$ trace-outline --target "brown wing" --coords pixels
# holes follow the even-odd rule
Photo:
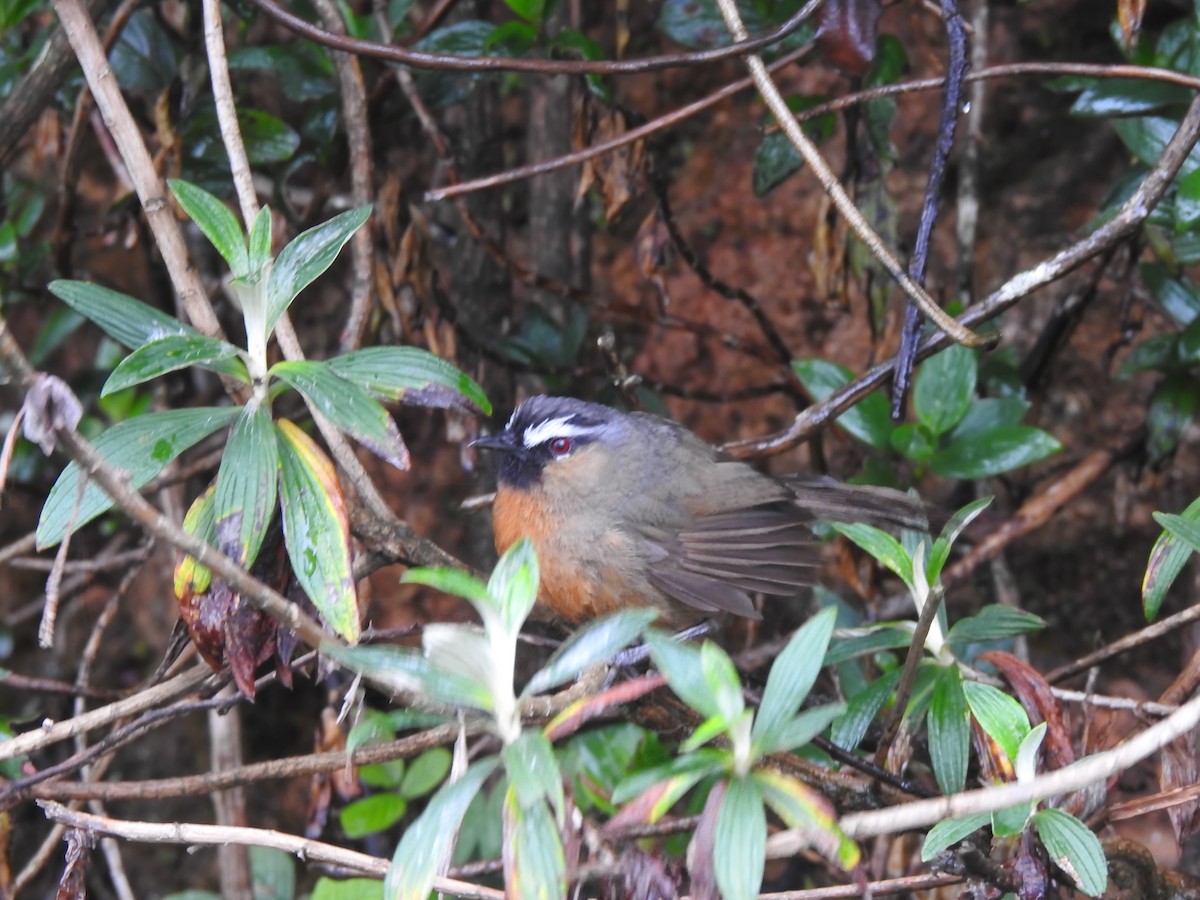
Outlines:
[[[793,476],[783,481],[794,493],[797,505],[812,519],[849,523],[867,523],[883,527],[928,530],[930,526],[927,508],[921,501],[899,491],[882,487],[844,484],[829,478],[808,478]]]
[[[804,515],[791,504],[730,511],[702,517],[674,536],[646,536],[657,549],[647,574],[652,585],[678,601],[705,613],[726,612],[749,618],[759,618],[749,594],[753,591],[789,597],[813,582],[812,569],[819,563],[816,548]]]

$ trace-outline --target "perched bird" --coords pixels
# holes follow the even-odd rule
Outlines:
[[[541,577],[539,600],[569,621],[579,623],[628,606],[655,606],[666,625],[682,627],[723,612],[758,619],[751,593],[791,596],[812,582],[818,554],[810,527],[815,520],[864,521],[927,528],[921,503],[904,494],[886,489],[844,485],[828,479],[776,479],[729,458],[679,424],[651,414],[623,412],[577,399],[539,395],[520,403],[502,432],[476,439],[475,446],[496,451],[497,491],[493,509],[495,544],[500,553],[522,538],[529,538],[537,552]]]

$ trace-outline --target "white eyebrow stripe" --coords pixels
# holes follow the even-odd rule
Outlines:
[[[569,415],[541,422],[527,429],[523,436],[523,442],[526,448],[531,449],[554,438],[561,437],[574,437],[596,433],[597,429],[593,426],[581,426],[569,424],[574,416]]]

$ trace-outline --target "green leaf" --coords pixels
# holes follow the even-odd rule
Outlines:
[[[545,12],[547,0],[505,0],[506,5],[516,14],[527,21],[539,27]]]
[[[1053,436],[1037,428],[1020,425],[1008,425],[966,435],[937,452],[930,461],[933,470],[944,477],[967,479],[976,479],[1001,474],[1042,460],[1060,451],[1063,447]]]
[[[270,373],[302,394],[312,410],[328,418],[337,428],[353,437],[374,453],[398,469],[405,470],[410,466],[410,456],[388,411],[364,389],[341,377],[327,363],[311,360],[281,361],[270,368]]]
[[[414,347],[370,347],[341,355],[328,361],[328,365],[338,374],[384,400],[402,402],[408,405],[454,409],[475,413],[491,414],[492,407],[481,387],[452,364],[423,349]]]
[[[757,897],[762,880],[765,863],[767,828],[762,792],[758,782],[749,778],[733,778],[728,781],[726,791],[717,815],[713,851],[713,869],[723,900],[752,900]]]
[[[990,813],[978,813],[966,817],[945,819],[934,825],[925,837],[921,853],[921,860],[926,863],[943,850],[961,841],[979,829],[990,823],[991,819]]]
[[[1174,135],[1179,123],[1173,119],[1161,116],[1145,116],[1130,118],[1117,118],[1110,120],[1110,125],[1114,129],[1130,151],[1138,160],[1149,165],[1156,164],[1163,151]],[[1180,168],[1180,175],[1186,176],[1200,167],[1200,156],[1194,148]]]
[[[1189,542],[1183,540],[1169,530],[1164,530],[1155,543],[1150,553],[1142,584],[1143,609],[1148,622],[1156,617],[1168,590],[1195,549]],[[1169,521],[1174,521],[1178,518],[1192,524],[1200,524],[1200,497],[1187,506],[1181,517],[1172,517]],[[1167,514],[1154,513],[1161,526],[1165,523],[1158,516]]]
[[[837,418],[837,423],[854,437],[878,449],[889,449],[893,427],[887,400],[882,393],[875,391],[865,397]],[[834,363],[819,359],[793,360],[792,367],[805,389],[818,402],[823,401],[835,391],[853,379],[854,375],[852,371]]]
[[[102,397],[180,369],[196,366],[227,375],[248,384],[250,380],[245,366],[238,356],[238,349],[225,341],[196,334],[177,334],[163,337],[145,344],[126,356],[110,375],[100,392]]]
[[[1188,174],[1180,177],[1176,182],[1175,215],[1176,228],[1181,231],[1191,229],[1200,219],[1200,168]]]
[[[803,159],[786,134],[779,130],[763,138],[756,151],[753,167],[753,183],[755,194],[760,197],[768,193],[802,167]],[[829,139],[836,129],[836,116],[828,113],[802,122],[802,130],[814,143],[821,143]],[[828,95],[794,95],[786,98],[786,104],[793,113],[800,113],[827,102]]]
[[[286,546],[297,580],[330,627],[351,644],[357,642],[360,628],[351,562],[349,527],[345,504],[332,464],[307,435],[287,419],[276,422],[280,464],[280,497]]]
[[[978,642],[1001,640],[1036,631],[1046,626],[1044,620],[1033,614],[999,604],[991,604],[984,607],[975,615],[958,621],[949,629],[947,640],[961,647]]]
[[[300,292],[328,269],[342,248],[371,214],[372,207],[368,205],[339,215],[300,234],[281,250],[270,273],[267,291],[268,331],[274,328],[275,324]]]
[[[932,458],[937,449],[937,439],[924,424],[910,423],[902,423],[894,428],[890,440],[890,445],[893,450],[908,459],[918,462],[924,462]]]
[[[442,747],[435,747],[420,754],[410,762],[398,792],[405,798],[414,799],[428,794],[444,780],[450,771],[452,760],[450,751]]]
[[[846,703],[833,703],[805,710],[783,724],[770,736],[765,736],[761,752],[792,751],[809,743],[827,728],[846,711]]]
[[[833,743],[846,750],[854,750],[862,739],[874,718],[895,689],[900,677],[902,670],[897,668],[878,677],[863,690],[851,697],[843,714],[833,724],[830,739]]]
[[[409,583],[425,585],[468,600],[475,606],[490,603],[487,586],[476,577],[459,569],[422,567],[407,570],[401,577],[401,583]]]
[[[879,622],[854,630],[859,633],[844,637],[833,637],[824,661],[826,665],[835,665],[862,656],[882,651],[908,647],[912,643],[913,631],[912,623],[895,623]]]
[[[536,45],[538,38],[538,30],[527,22],[517,21],[508,21],[496,26],[488,37],[485,46],[485,51],[499,55],[521,56],[526,54]]]
[[[718,710],[718,715],[731,723],[740,716],[745,707],[740,679],[735,666],[729,656],[722,648],[712,641],[705,641],[700,648],[701,667],[707,687]]]
[[[246,407],[234,425],[220,464],[213,501],[214,518],[218,549],[247,569],[256,559],[276,509],[279,468],[279,451],[269,411],[261,406],[251,405]]]
[[[472,800],[496,767],[498,760],[495,756],[477,761],[457,780],[442,787],[429,802],[421,815],[405,832],[396,849],[384,886],[386,896],[395,900],[427,900],[439,868],[448,860],[464,816]]]
[[[622,610],[593,622],[576,632],[556,650],[542,669],[537,672],[522,691],[523,697],[547,691],[575,678],[590,666],[606,661],[627,645],[657,617],[657,611],[647,608]]]
[[[1085,117],[1098,117],[1129,116],[1183,103],[1190,99],[1186,89],[1179,85],[1138,79],[1113,78],[1092,80],[1075,101],[1070,110],[1071,115]]]
[[[955,344],[924,362],[916,375],[913,392],[913,406],[918,419],[936,436],[952,430],[965,417],[974,397],[978,370],[975,352],[961,345]]]
[[[309,900],[384,900],[384,885],[380,880],[365,878],[353,878],[337,880],[322,876],[317,882]]]
[[[795,633],[773,664],[755,718],[752,737],[755,743],[775,749],[775,740],[807,696],[820,671],[832,634],[838,610],[830,607],[816,614]]]
[[[650,647],[655,665],[667,680],[670,687],[686,704],[698,712],[706,719],[719,715],[720,709],[707,689],[699,651],[693,646],[684,644],[667,635],[654,630],[649,630],[643,635]]]
[[[896,538],[876,527],[861,523],[834,523],[833,528],[869,554],[880,563],[897,575],[912,589],[913,582],[912,559]]]
[[[729,44],[733,41],[715,0],[667,0],[662,5],[656,27],[673,41],[691,49],[708,49]],[[766,27],[758,8],[744,0],[740,0],[737,4],[749,33],[758,34]]]
[[[982,728],[999,746],[1014,764],[1016,760],[1021,742],[1031,730],[1028,716],[1019,702],[995,687],[976,682],[965,682],[963,689],[972,713]]]
[[[362,798],[351,802],[340,811],[341,826],[347,837],[353,839],[384,831],[403,818],[407,810],[407,801],[402,797],[394,793],[381,793]]]
[[[272,236],[271,231],[271,212],[269,207],[263,205],[256,216],[250,231],[248,242],[248,271],[245,279],[250,282],[256,282],[261,278],[264,268],[271,259]]]
[[[1165,266],[1156,264],[1148,264],[1140,267],[1141,277],[1156,299],[1181,326],[1187,326],[1200,316],[1200,293],[1187,277],[1174,278],[1170,276]]]
[[[964,788],[969,757],[970,731],[963,681],[956,665],[942,667],[935,684],[928,713],[929,746],[931,761],[939,787],[945,795],[956,793]]]
[[[621,804],[639,795],[654,785],[674,779],[683,779],[687,786],[675,794],[676,798],[701,779],[726,769],[730,762],[730,755],[728,751],[709,748],[702,748],[693,752],[677,757],[659,765],[636,773],[621,781],[612,793],[612,802]],[[664,813],[669,805],[662,809]]]
[[[250,164],[254,166],[286,162],[292,159],[301,144],[301,135],[279,118],[263,110],[246,108],[239,108],[237,113],[241,134]]]
[[[171,40],[150,11],[143,9],[134,13],[120,33],[119,38],[109,55],[109,62],[119,84],[125,90],[156,96],[168,88],[178,71],[175,51]]]
[[[1185,432],[1192,422],[1200,399],[1200,392],[1190,374],[1180,373],[1169,375],[1156,387],[1151,397],[1147,418],[1148,435],[1146,443],[1152,465],[1161,467],[1174,454]]]
[[[539,583],[539,568],[536,553],[528,538],[524,538],[511,546],[499,560],[488,582],[487,592],[500,616],[499,623],[507,634],[516,636],[536,601]],[[485,610],[481,608],[479,613],[484,614]]]
[[[295,889],[295,860],[292,855],[282,850],[260,846],[250,846],[249,852],[252,881],[253,900],[293,900]]]
[[[435,678],[442,672],[453,673],[465,689],[460,696],[451,696],[460,690],[451,686],[448,694],[446,685],[426,686],[426,692],[432,696],[436,690],[446,701],[456,706],[474,706],[489,712],[495,711],[498,697],[508,698],[513,690],[511,661],[505,670],[499,667],[493,647],[493,640],[510,648],[515,644],[515,637],[507,635],[499,639],[472,626],[441,623],[430,623],[425,626],[422,636],[423,650],[430,664],[429,676]]]
[[[502,755],[510,787],[514,790],[521,809],[527,810],[548,801],[558,815],[564,810],[565,799],[561,776],[552,746],[541,730],[532,729],[522,733],[520,737],[503,748]]]
[[[407,648],[380,646],[366,646],[346,647],[330,642],[321,646],[321,652],[349,670],[361,673],[365,677],[396,693],[415,693],[434,703],[490,711],[492,707],[492,697],[486,685],[459,672],[447,671],[432,664],[424,654]]]
[[[512,897],[567,900],[566,863],[559,826],[545,802],[527,808],[518,805],[516,792],[510,784],[504,799],[505,847],[505,894]]]
[[[993,397],[974,400],[964,416],[950,434],[951,441],[971,434],[990,430],[1000,425],[1018,425],[1030,407],[1029,401],[1017,396]]]
[[[95,440],[95,449],[113,467],[123,472],[132,488],[141,488],[186,450],[218,430],[230,424],[241,411],[240,407],[199,407],[142,415],[111,427]],[[41,513],[37,531],[37,547],[41,549],[57,545],[63,538],[76,503],[81,470],[73,461],[61,474],[51,490]],[[72,524],[72,531],[76,531],[112,507],[114,503],[95,481],[88,481]]]
[[[751,776],[760,786],[764,800],[776,813],[788,828],[804,830],[810,845],[826,858],[839,864],[843,870],[849,871],[860,863],[861,853],[857,845],[844,834],[838,826],[832,805],[823,795],[794,778],[772,770],[758,769]]]
[[[92,321],[116,341],[126,347],[135,348],[170,335],[194,335],[198,332],[176,319],[124,294],[83,281],[55,280],[48,285],[48,289],[72,308]]]
[[[992,502],[993,497],[989,495],[975,500],[955,512],[943,527],[931,550],[926,571],[929,584],[936,583],[949,557],[950,550],[960,534]]]
[[[1045,808],[1034,814],[1033,821],[1044,846],[1055,864],[1065,872],[1086,895],[1099,896],[1106,890],[1108,872],[1107,861],[1100,842],[1096,835],[1077,818],[1059,809]]]
[[[226,262],[235,278],[246,278],[251,272],[245,238],[239,222],[223,201],[202,188],[180,179],[168,179],[169,186],[183,210],[202,232]]]

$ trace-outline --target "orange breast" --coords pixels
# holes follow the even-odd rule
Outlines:
[[[539,600],[559,615],[574,623],[586,621],[629,606],[655,605],[657,599],[647,588],[635,586],[621,565],[622,547],[611,537],[585,538],[552,522],[538,493],[502,488],[498,490],[493,508],[493,524],[496,550],[502,554],[521,538],[529,538],[537,553],[540,575]]]

